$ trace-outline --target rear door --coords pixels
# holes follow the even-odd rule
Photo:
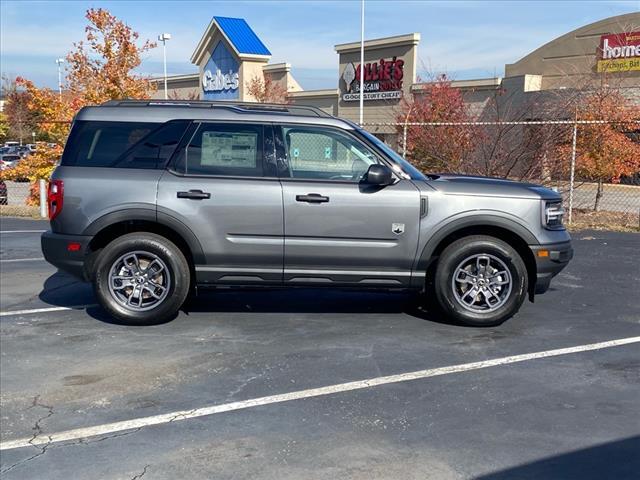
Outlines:
[[[276,127],[278,155],[286,160],[289,169],[282,181],[284,205],[285,256],[284,263],[284,282],[291,284],[339,284],[398,287],[410,285],[411,269],[418,242],[420,213],[420,194],[411,181],[398,178],[395,184],[383,187],[367,185],[360,181],[370,165],[383,162],[381,158],[357,138],[342,130],[330,127],[296,125]]]
[[[192,231],[202,247],[205,258],[195,266],[198,283],[232,284],[236,283],[249,284],[281,283],[283,266],[283,214],[281,185],[272,166],[274,155],[272,127],[259,124],[201,122],[192,126],[176,155],[172,168],[163,175],[158,185],[158,215],[168,215],[181,222]]]

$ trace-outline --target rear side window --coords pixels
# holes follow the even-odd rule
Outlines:
[[[181,153],[176,166],[178,170],[188,174],[197,175],[248,176],[255,177],[263,175],[263,164],[262,160],[263,144],[263,127],[259,125],[240,125],[200,124],[188,144]]]
[[[126,122],[106,122],[80,121],[75,123],[66,145],[61,164],[65,166],[137,168],[156,168],[164,163],[179,141],[186,126],[186,122],[170,122],[164,125],[156,123]]]
[[[66,145],[61,162],[65,166],[104,167],[113,166],[114,162],[126,151],[145,137],[159,125],[152,123],[126,122],[105,122],[81,121],[75,123]]]

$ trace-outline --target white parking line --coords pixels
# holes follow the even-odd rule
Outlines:
[[[35,438],[32,436],[0,443],[0,451],[25,447],[76,440],[142,428],[221,413],[290,401],[364,389],[383,385],[457,373],[537,359],[552,357],[631,344],[640,342],[640,336],[551,350],[510,356],[482,361],[417,371],[368,379],[258,398],[235,402],[192,409],[145,417],[54,433],[43,433]]]
[[[18,233],[43,233],[47,230],[15,230],[11,231],[0,231],[0,234],[9,233],[7,234]]]
[[[40,261],[44,260],[44,257],[33,257],[35,258],[31,258],[11,259],[0,259],[0,263],[8,263],[21,262],[36,261]]]
[[[80,305],[68,307],[51,307],[35,309],[20,310],[10,311],[4,311],[0,312],[0,317],[8,316],[36,314],[39,313],[44,313],[61,311],[74,310],[95,306],[95,304],[89,304],[85,305]]]

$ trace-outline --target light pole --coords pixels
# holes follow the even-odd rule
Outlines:
[[[55,61],[58,67],[58,81],[59,97],[61,101],[62,99],[62,71],[61,67],[64,62],[64,58],[59,58],[55,60]]]
[[[364,37],[365,5],[364,0],[361,0],[361,34],[360,57],[360,77],[359,81],[360,85],[359,110],[359,122],[361,126],[363,124],[364,116],[363,107],[364,95],[364,91],[363,87],[364,83]]]
[[[167,33],[163,33],[158,36],[158,40],[162,42],[163,46],[163,58],[164,80],[164,97],[165,101],[168,97],[167,86],[167,73],[166,50],[166,41],[171,40],[171,34]]]

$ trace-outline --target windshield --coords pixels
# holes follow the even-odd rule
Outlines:
[[[425,175],[417,169],[386,144],[382,141],[364,129],[358,129],[357,131],[364,136],[368,140],[385,153],[394,163],[398,164],[405,173],[413,180],[426,180]]]

